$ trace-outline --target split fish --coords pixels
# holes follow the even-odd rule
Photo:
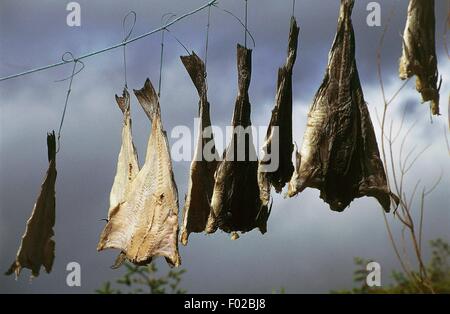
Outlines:
[[[387,185],[387,179],[379,153],[373,127],[360,83],[355,57],[355,40],[351,17],[354,0],[341,0],[340,12],[337,31],[329,56],[328,65],[324,79],[316,95],[309,113],[301,151],[296,153],[295,171],[289,183],[288,196],[292,197],[307,187],[320,189],[320,197],[329,204],[331,209],[337,211],[343,211],[353,199],[365,196],[371,196],[376,198],[387,213],[390,208],[390,197],[396,198],[390,191]]]
[[[251,50],[238,45],[237,49],[238,77],[238,92],[232,121],[233,131],[233,136],[229,145],[224,152],[223,160],[219,164],[215,174],[215,182],[211,204],[211,211],[207,225],[207,233],[213,233],[219,228],[226,232],[231,232],[233,239],[237,238],[236,231],[246,232],[258,227],[261,233],[265,233],[270,210],[261,203],[257,177],[258,163],[252,137],[250,116],[251,110],[248,93],[251,77]]]
[[[195,149],[194,157],[191,163],[188,190],[183,210],[183,219],[181,237],[181,243],[185,246],[187,243],[190,232],[204,232],[210,212],[210,205],[214,184],[214,173],[219,159],[215,146],[214,139],[211,128],[211,122],[209,109],[210,105],[207,99],[206,71],[204,62],[194,53],[192,55],[186,56],[182,56],[181,59],[193,82],[197,90],[199,97],[199,116],[198,137]]]
[[[123,114],[122,141],[121,147],[118,158],[116,174],[114,180],[111,190],[110,197],[110,206],[108,218],[109,220],[111,212],[118,204],[124,200],[125,196],[130,191],[131,183],[137,175],[139,171],[139,166],[137,153],[132,138],[132,125],[130,109],[130,96],[126,88],[124,90],[122,96],[123,97],[115,96],[117,103]]]
[[[55,132],[47,133],[47,145],[49,166],[31,215],[27,222],[25,233],[22,237],[21,244],[14,262],[6,273],[8,275],[15,273],[17,278],[20,273],[22,268],[29,268],[32,272],[32,277],[37,277],[42,265],[47,273],[51,272],[55,254],[55,243],[53,239],[54,233],[53,229],[55,222],[55,184],[57,175],[56,166],[56,147]]]
[[[130,109],[130,96],[127,89],[125,88],[122,93],[122,97],[115,96],[117,103],[123,114],[122,141],[121,147],[118,158],[116,173],[110,194],[110,203],[108,215],[108,220],[111,219],[111,214],[120,203],[124,201],[125,197],[129,192],[131,187],[132,182],[139,172],[139,166],[137,153],[132,138],[132,125]],[[125,253],[120,253],[116,260],[115,264],[111,268],[117,268],[125,261],[126,257]]]
[[[170,266],[179,266],[181,262],[178,250],[178,193],[174,179],[168,142],[166,133],[163,128],[158,97],[149,79],[147,79],[142,89],[133,91],[152,124],[152,129],[149,137],[145,163],[131,184],[129,191],[123,202],[119,203],[110,213],[110,218],[101,235],[97,249],[115,248],[121,250],[127,259],[137,265],[145,265],[151,262],[154,256],[163,256]]]
[[[276,192],[280,193],[285,184],[289,182],[294,170],[294,166],[292,162],[293,145],[292,136],[292,76],[293,68],[296,58],[299,29],[294,17],[292,17],[290,27],[288,47],[288,54],[286,63],[283,67],[279,68],[278,77],[277,90],[275,104],[267,132],[265,142],[262,147],[263,157],[259,162],[258,175],[258,182],[260,187],[261,193],[260,197],[263,204],[267,205],[269,202],[271,185],[275,188]],[[277,170],[271,171],[269,163],[273,163]],[[265,156],[275,156],[267,161]],[[278,142],[274,146],[274,141]]]
[[[408,14],[403,36],[403,47],[399,67],[399,75],[402,80],[408,79],[414,75],[416,76],[416,90],[421,93],[423,102],[431,101],[430,109],[433,115],[439,115],[439,96],[440,84],[438,85],[438,77],[437,60],[435,44],[435,9],[434,0],[410,0],[408,8]]]

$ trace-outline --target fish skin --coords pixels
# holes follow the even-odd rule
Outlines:
[[[399,76],[403,81],[415,75],[416,77],[416,90],[421,94],[423,102],[431,101],[430,109],[433,115],[439,115],[439,98],[440,82],[438,88],[438,76],[435,36],[435,9],[434,0],[410,0],[408,8],[408,14],[403,36],[402,55],[399,62]]]
[[[360,83],[355,58],[355,40],[351,17],[354,0],[341,0],[340,12],[337,31],[329,56],[328,66],[322,83],[317,93],[309,112],[301,149],[296,155],[295,171],[289,184],[288,196],[292,197],[307,187],[316,188],[321,191],[320,197],[329,204],[331,209],[337,211],[343,211],[353,199],[365,196],[371,196],[376,198],[387,213],[390,208],[390,198],[399,201],[389,190],[383,166],[380,157],[372,124]]]
[[[122,142],[118,158],[116,173],[110,193],[110,204],[108,214],[108,221],[111,217],[111,213],[122,201],[123,203],[125,196],[130,192],[131,183],[138,174],[139,170],[138,156],[132,138],[132,124],[130,108],[130,96],[126,87],[124,89],[121,97],[114,95],[118,106],[122,112],[123,116],[122,138]],[[122,251],[116,259],[115,263],[111,268],[115,269],[121,266],[126,259],[125,255]]]
[[[291,20],[288,47],[288,55],[285,65],[278,70],[278,77],[277,90],[275,104],[267,132],[265,141],[262,148],[263,156],[272,152],[272,144],[275,131],[274,127],[278,127],[279,164],[277,170],[273,172],[264,171],[264,166],[270,162],[263,157],[259,162],[258,173],[258,182],[260,189],[261,195],[260,195],[262,203],[267,206],[269,202],[271,186],[275,187],[275,192],[280,193],[285,184],[289,182],[294,170],[294,166],[292,162],[293,145],[292,134],[292,73],[297,54],[299,28],[294,17]]]
[[[267,229],[267,222],[270,212],[267,207],[261,204],[257,179],[258,162],[251,135],[246,141],[244,129],[251,126],[250,114],[251,110],[248,93],[251,76],[251,50],[238,45],[237,49],[238,71],[238,95],[236,101],[232,123],[234,136],[224,153],[224,157],[216,170],[214,190],[211,202],[211,213],[208,219],[206,233],[213,233],[219,228],[228,233],[232,233],[235,239],[235,231],[247,232],[257,227],[264,234]],[[245,140],[245,160],[237,160],[237,153],[234,148],[235,144],[239,146],[239,141]]]
[[[181,60],[190,76],[197,90],[199,97],[199,126],[197,143],[196,144],[194,157],[191,163],[188,190],[183,210],[182,229],[180,241],[183,245],[187,245],[189,234],[193,232],[202,232],[205,230],[211,207],[210,206],[214,185],[214,175],[218,162],[219,157],[216,150],[213,135],[209,136],[202,136],[205,129],[211,127],[210,110],[210,105],[207,99],[206,71],[204,62],[193,52],[190,56],[182,56]],[[208,161],[204,156],[203,152],[205,147],[210,148],[214,158]]]
[[[55,222],[55,186],[57,174],[56,167],[56,147],[55,132],[47,133],[47,142],[49,166],[31,215],[27,222],[25,233],[22,237],[21,243],[17,253],[16,259],[6,273],[8,275],[15,273],[17,278],[20,274],[22,268],[29,268],[32,272],[32,277],[38,277],[42,265],[47,273],[51,272],[55,255],[55,243],[53,239],[54,233],[53,229]]]
[[[130,189],[131,183],[137,175],[139,171],[138,157],[132,137],[132,125],[130,109],[130,96],[126,88],[123,91],[122,97],[115,96],[117,103],[123,114],[122,141],[121,147],[118,158],[116,173],[110,194],[110,204],[108,218],[110,220],[110,213],[118,204],[124,200]]]
[[[137,265],[149,264],[154,256],[163,256],[170,266],[179,266],[181,262],[178,250],[178,193],[174,179],[167,137],[162,125],[159,102],[158,97],[148,78],[142,89],[134,92],[140,104],[151,121],[152,128],[148,143],[145,162],[135,179],[131,182],[130,192],[125,196],[125,200],[112,210],[109,220],[103,231],[97,248],[99,251],[108,248],[120,249],[126,256],[128,260]]]

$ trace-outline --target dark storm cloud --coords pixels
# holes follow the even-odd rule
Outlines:
[[[351,286],[354,256],[373,258],[381,263],[386,275],[390,269],[398,266],[388,242],[380,210],[374,200],[369,198],[357,200],[343,213],[334,213],[320,200],[316,190],[307,190],[294,200],[275,196],[273,215],[269,222],[269,232],[263,237],[256,231],[242,236],[239,241],[232,241],[223,233],[207,236],[194,234],[187,248],[181,247],[183,266],[188,270],[182,284],[191,292],[267,292],[284,287],[290,292],[320,292]],[[107,215],[109,191],[113,180],[120,140],[121,116],[113,97],[123,89],[122,51],[118,49],[84,61],[87,67],[75,78],[62,137],[62,147],[58,158],[56,242],[56,261],[51,275],[43,274],[29,285],[26,269],[18,282],[9,277],[0,276],[0,292],[92,292],[106,280],[114,280],[122,271],[109,270],[116,252],[96,253],[97,240],[105,222],[99,221]],[[45,132],[58,126],[68,82],[53,82],[67,76],[72,69],[67,66],[0,83],[0,200],[0,270],[6,270],[12,262],[46,167]],[[0,3],[0,76],[57,61],[68,50],[78,55],[116,43],[122,39],[122,18],[130,9],[137,12],[136,35],[157,27],[162,14],[169,12],[180,14],[204,4],[202,0],[142,1],[79,1],[82,9],[82,27],[66,27],[65,1],[8,1]],[[339,1],[297,0],[296,14],[300,27],[299,53],[294,75],[294,139],[301,145],[308,107],[323,77],[331,44],[335,33]],[[253,73],[251,87],[252,119],[255,125],[267,125],[274,97],[277,69],[284,62],[292,1],[251,0],[248,25],[257,43],[253,53]],[[412,80],[392,108],[392,117],[398,120],[407,107],[407,122],[416,124],[411,142],[420,146],[434,144],[411,175],[411,186],[419,176],[428,185],[444,169],[444,180],[428,204],[425,230],[426,240],[438,237],[449,238],[449,212],[445,188],[449,183],[448,170],[443,168],[448,161],[443,135],[446,113],[430,126],[427,106],[421,103]],[[213,123],[223,126],[230,122],[236,93],[236,42],[243,42],[244,34],[241,26],[228,15],[213,8],[208,63],[208,81]],[[169,132],[176,125],[184,124],[192,129],[197,110],[197,95],[178,57],[186,51],[168,34],[166,40],[161,103],[164,126]],[[376,73],[376,48],[383,28],[365,25],[367,1],[356,1],[353,19],[356,33],[358,66],[366,98],[376,127],[375,107],[381,113],[381,102]],[[392,5],[397,9],[386,36],[383,52],[383,67],[387,91],[390,96],[401,83],[397,78],[397,64],[401,49],[400,35],[405,22],[407,1],[379,1],[382,5],[382,23],[386,23]],[[127,46],[128,86],[140,89],[148,75],[157,86],[159,65],[159,34]],[[206,15],[205,11],[174,26],[170,30],[189,48],[204,57]],[[133,97],[132,103],[133,132],[141,162],[145,152],[150,123]],[[443,99],[447,98],[450,63],[443,56],[441,36],[445,15],[445,1],[437,0],[437,32],[440,72],[444,74]],[[68,288],[65,283],[65,266],[70,260],[82,264],[82,288]],[[174,170],[182,206],[187,182],[189,162],[174,162]],[[221,0],[220,6],[243,16],[243,4],[240,0]],[[163,271],[168,268],[163,261],[157,260]],[[394,225],[398,225],[393,216],[388,216]]]

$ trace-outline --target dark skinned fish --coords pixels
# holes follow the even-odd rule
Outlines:
[[[190,232],[204,232],[210,212],[210,203],[212,196],[214,185],[214,173],[216,169],[218,157],[215,147],[214,139],[211,130],[211,126],[210,113],[209,109],[210,105],[207,98],[206,72],[204,63],[194,52],[191,56],[182,56],[181,59],[193,82],[197,90],[199,97],[199,121],[200,119],[198,134],[194,157],[191,163],[188,190],[185,203],[183,210],[183,219],[181,237],[181,243],[186,246]]]
[[[277,90],[275,104],[266,136],[265,142],[262,149],[264,155],[259,164],[258,173],[258,181],[261,192],[261,201],[265,206],[269,203],[271,184],[279,194],[286,183],[288,183],[294,170],[294,166],[292,162],[293,143],[292,138],[292,73],[297,53],[297,47],[299,30],[295,18],[292,16],[290,28],[287,60],[285,65],[278,70],[278,77]],[[274,171],[266,171],[268,166],[275,159],[266,160],[265,156],[269,156],[276,153],[278,161],[278,168]],[[272,146],[274,138],[278,143],[278,152],[274,152]]]
[[[123,201],[111,211],[109,220],[103,231],[97,248],[99,251],[108,248],[113,248],[121,250],[129,261],[137,265],[144,265],[150,263],[155,255],[165,257],[170,266],[179,266],[181,262],[178,250],[178,195],[173,173],[167,137],[162,125],[160,109],[158,97],[148,78],[143,88],[134,92],[145,112],[152,123],[152,130],[149,138],[145,163],[131,184],[130,190]]]
[[[307,125],[301,150],[297,155],[296,168],[289,184],[288,195],[292,197],[307,187],[320,189],[320,197],[329,204],[332,210],[341,211],[345,209],[353,199],[365,196],[375,197],[387,212],[390,208],[390,192],[387,185],[386,177],[379,153],[373,127],[365,101],[359,79],[355,58],[355,41],[351,18],[354,0],[341,0],[340,14],[338,22],[337,32],[329,56],[328,66],[322,84],[317,92],[308,116]]]
[[[207,226],[207,233],[213,233],[218,228],[226,232],[232,232],[232,239],[238,238],[236,231],[246,232],[258,227],[262,233],[266,233],[266,224],[270,212],[267,207],[261,204],[259,189],[257,179],[257,173],[258,163],[254,146],[252,141],[250,116],[251,110],[248,93],[251,77],[251,50],[238,45],[237,50],[238,72],[238,95],[236,101],[232,123],[233,127],[233,137],[229,145],[224,153],[224,157],[217,168],[215,176],[215,182],[211,205],[212,209]]]
[[[47,142],[49,166],[39,194],[31,215],[27,223],[25,232],[22,238],[21,244],[14,262],[6,273],[8,275],[15,273],[17,277],[20,273],[22,268],[29,268],[32,272],[32,277],[37,277],[42,265],[47,273],[51,272],[55,254],[55,243],[53,239],[54,233],[53,229],[55,222],[55,184],[57,175],[56,166],[56,147],[55,132],[47,133]]]
[[[437,61],[435,43],[435,25],[434,0],[410,0],[408,8],[408,15],[403,36],[403,52],[400,59],[399,70],[399,75],[402,80],[408,79],[414,75],[416,76],[416,89],[422,96],[424,102],[431,101],[430,109],[433,115],[439,115],[439,97],[438,76]]]

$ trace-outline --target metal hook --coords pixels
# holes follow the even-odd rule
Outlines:
[[[162,28],[161,36],[161,40],[160,61],[160,69],[159,73],[158,90],[158,97],[160,97],[161,93],[162,69],[163,67],[164,43],[164,37],[165,31],[169,31],[166,27]],[[162,15],[161,20],[161,26],[163,26],[169,23],[169,22],[172,18],[176,17],[176,14],[172,13],[169,12]]]
[[[70,52],[65,52],[62,56],[62,60],[66,63],[73,62],[74,64],[72,69],[72,73],[70,77],[63,80],[71,79],[70,80],[68,88],[65,99],[65,102],[63,110],[57,135],[57,148],[56,153],[59,153],[60,149],[60,141],[61,133],[64,122],[65,117],[68,104],[69,97],[71,93],[71,90],[74,76],[80,72],[84,67],[84,63],[78,59],[73,57],[75,56]],[[79,62],[82,66],[80,70],[76,71],[76,67]],[[67,59],[67,54],[70,58],[71,59]]]
[[[55,80],[54,82],[62,82],[71,79],[78,74],[84,69],[85,65],[82,61],[74,57],[74,56],[69,50],[62,55],[61,60],[65,63],[69,63],[74,62],[74,70],[70,76],[59,80]],[[81,68],[78,70],[76,70],[76,66],[79,62],[81,64]],[[69,57],[69,59],[66,58],[67,54]]]
[[[174,13],[169,12],[164,14],[163,14],[161,18],[161,26],[165,25],[169,23],[171,19],[175,18],[177,15]]]
[[[161,20],[161,24],[162,26],[168,24],[171,20],[177,16],[175,13],[170,13],[170,12],[162,15]],[[168,28],[164,28],[162,32],[166,31],[183,47],[188,54],[189,55],[191,54],[184,44],[174,35],[173,34]],[[164,37],[162,37],[162,40],[164,40]]]
[[[253,44],[253,48],[257,47],[256,46],[255,41],[251,33],[242,21],[241,19],[231,12],[218,6],[217,4],[213,4],[210,6],[213,6],[219,9],[235,18],[241,25],[245,30],[248,35],[249,35],[251,39]]]
[[[136,12],[132,10],[133,11],[128,12],[123,19],[122,25],[124,33],[124,37],[123,42],[125,42],[129,39],[132,34],[133,31],[136,24],[137,16]],[[131,14],[133,17],[133,22],[130,29],[128,33],[126,33],[126,23],[127,19]]]
[[[127,41],[130,37],[132,33],[136,23],[137,16],[135,11],[131,11],[125,15],[122,22],[122,25],[124,37],[122,43],[123,41],[123,55],[124,75],[124,81],[125,89],[128,89],[127,82],[127,74],[126,53],[126,43]],[[127,19],[131,14],[133,17],[133,21],[131,27],[128,32],[127,34],[126,29],[126,23]]]
[[[248,22],[248,0],[244,0],[245,2],[245,29],[247,30]],[[247,32],[248,31],[244,31],[245,35],[244,44],[245,48],[247,48]]]
[[[189,56],[190,54],[191,56],[191,53],[183,43],[174,35],[173,34],[169,29],[166,29],[166,30],[178,43],[179,44],[182,46]]]

